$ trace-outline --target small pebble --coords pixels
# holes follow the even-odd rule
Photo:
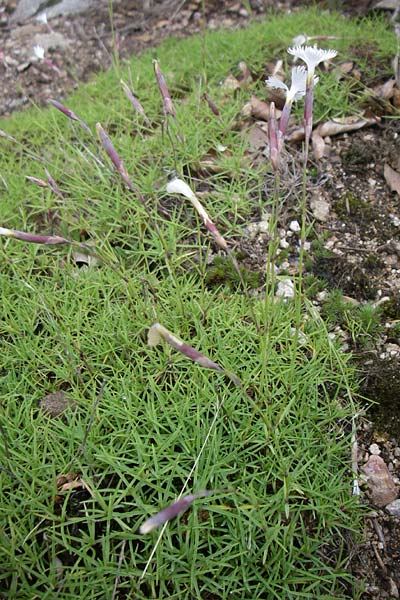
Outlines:
[[[282,278],[278,283],[276,294],[276,296],[286,298],[290,298],[294,297],[294,285],[293,281],[289,278],[285,277],[287,278]]]
[[[374,455],[378,455],[382,452],[381,451],[379,447],[376,443],[374,443],[370,445],[369,448],[370,453]]]
[[[385,507],[386,512],[387,512],[392,516],[398,518],[400,518],[400,499],[396,499],[390,503]]]
[[[289,229],[293,232],[297,233],[298,232],[301,230],[301,227],[298,221],[296,220],[292,220],[289,225]]]

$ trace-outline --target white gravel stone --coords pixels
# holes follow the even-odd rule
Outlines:
[[[320,222],[324,222],[328,219],[330,211],[330,205],[328,201],[323,198],[316,197],[311,200],[310,205],[314,218]]]
[[[295,233],[300,232],[301,228],[301,227],[298,221],[296,220],[292,220],[289,225],[289,229]]]
[[[378,455],[382,452],[381,451],[378,445],[379,444],[374,443],[369,446],[369,451],[371,454]]]
[[[289,298],[293,298],[294,296],[294,284],[293,282],[290,278],[286,277],[279,280],[276,293],[277,298],[278,297]]]
[[[397,517],[395,518],[400,518],[400,499],[396,499],[390,503],[385,507],[385,510],[392,516]]]

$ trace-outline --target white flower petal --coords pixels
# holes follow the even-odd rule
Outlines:
[[[292,69],[292,73],[291,86],[288,95],[288,101],[297,100],[304,96],[306,92],[306,85],[307,73],[305,67],[296,67]]]
[[[159,330],[160,324],[156,323],[149,328],[148,333],[148,345],[151,346],[155,346],[159,343],[161,338],[161,334]]]
[[[0,227],[0,235],[8,236],[12,235],[12,230],[6,228]]]
[[[317,65],[322,62],[333,58],[337,55],[337,51],[333,50],[328,50],[320,49],[316,45],[312,46],[295,46],[288,49],[288,53],[304,61],[307,65],[309,71],[313,73]]]
[[[305,44],[308,41],[309,37],[305,34],[300,34],[292,39],[293,46],[301,46]]]
[[[288,92],[289,90],[288,86],[278,78],[274,76],[270,76],[265,82],[268,87],[282,89]]]
[[[190,200],[197,200],[193,192],[189,186],[182,180],[178,178],[175,178],[168,183],[165,190],[169,193],[181,194]]]
[[[35,45],[33,48],[34,53],[37,58],[41,60],[43,60],[45,52],[43,47],[39,45]]]
[[[36,16],[36,20],[41,23],[46,24],[48,23],[46,12],[43,12]]]

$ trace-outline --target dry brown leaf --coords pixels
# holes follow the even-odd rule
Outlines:
[[[251,101],[247,101],[243,106],[240,112],[242,117],[246,118],[245,119],[251,116],[252,114],[252,110]]]
[[[356,115],[342,118],[338,118],[334,120],[321,123],[317,126],[313,133],[313,136],[325,137],[335,135],[360,129],[360,128],[375,124],[380,121],[379,117],[374,116],[372,117],[361,117]],[[286,138],[288,142],[298,142],[304,139],[304,127],[299,127],[289,132]]]
[[[267,125],[264,123],[256,123],[250,128],[249,132],[248,145],[248,149],[250,153],[257,153],[260,149],[265,147],[268,143],[268,134]]]
[[[286,138],[288,142],[298,142],[304,140],[304,127],[301,126],[290,131]]]
[[[81,476],[80,474],[74,473],[69,473],[65,474],[62,474],[56,477],[56,483],[57,489],[61,489],[63,485],[72,481],[74,481],[80,478]]]
[[[333,71],[336,80],[339,81],[344,78],[345,75],[349,75],[353,70],[354,66],[354,62],[352,61],[346,61],[337,66]]]
[[[238,80],[233,74],[229,74],[226,78],[222,84],[222,88],[226,90],[235,91],[239,89],[240,88],[240,84]]]
[[[399,109],[400,107],[400,89],[397,87],[395,87],[393,91],[393,97],[392,101],[394,106],[395,107]]]
[[[66,474],[63,474],[57,477],[56,481],[56,485],[59,495],[69,491],[76,489],[84,489],[93,497],[94,495],[92,490],[87,482],[82,478],[81,474],[75,473],[70,473]],[[54,500],[58,503],[61,499],[61,496],[57,495]]]
[[[241,73],[240,82],[241,87],[245,87],[249,85],[253,82],[253,79],[250,70],[248,66],[245,61],[240,61],[238,65],[239,69]]]
[[[267,91],[267,99],[268,103],[273,102],[278,109],[281,110],[283,109],[285,102],[285,94],[283,90],[278,89],[268,88]]]
[[[270,112],[270,103],[260,100],[253,94],[250,99],[250,107],[251,115],[257,119],[265,121],[268,121]],[[282,112],[276,109],[276,117],[279,118]]]
[[[390,100],[393,96],[394,89],[393,89],[395,85],[396,84],[395,79],[390,79],[384,83],[373,88],[373,91],[376,96],[384,100]]]
[[[321,136],[317,127],[313,132],[312,135],[312,142],[313,152],[315,160],[319,160],[324,157],[325,151],[325,143],[323,137]]]
[[[385,179],[391,190],[397,192],[400,196],[400,174],[389,166],[386,162],[384,168],[384,175]]]
[[[278,77],[282,77],[282,80],[285,76],[285,73],[283,69],[283,60],[279,60],[275,63],[268,63],[266,67],[266,69],[267,73],[273,76]]]
[[[100,264],[100,260],[94,255],[88,253],[83,252],[81,249],[80,251],[76,251],[72,252],[72,256],[76,264],[81,265],[85,265],[88,267],[92,267],[97,266]]]
[[[398,6],[398,0],[379,0],[381,1],[377,3],[374,8],[377,9],[395,10]]]
[[[252,95],[250,100],[251,110],[251,114],[258,119],[268,121],[270,113],[270,104],[258,99],[255,95]]]
[[[347,74],[351,72],[354,67],[354,62],[352,61],[346,61],[342,63],[338,67],[343,74]]]
[[[375,124],[379,121],[377,117],[362,117],[353,115],[348,117],[340,118],[325,122],[318,125],[319,134],[323,137],[340,134],[343,133],[360,129],[366,126]]]

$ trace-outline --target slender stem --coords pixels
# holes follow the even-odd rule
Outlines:
[[[253,321],[255,326],[258,333],[260,332],[260,325],[256,314],[254,308],[252,300],[250,296],[248,288],[238,263],[236,259],[228,247],[226,251],[233,265],[238,276],[243,289],[244,294],[248,303],[249,310]]]
[[[275,291],[276,278],[275,267],[277,247],[277,232],[279,213],[279,199],[280,179],[279,174],[275,171],[273,198],[272,204],[269,230],[271,235],[271,240],[268,246],[266,270],[266,289],[265,298],[267,315],[266,328],[267,333],[270,329],[269,325],[271,321],[272,315],[269,304],[273,302]]]

